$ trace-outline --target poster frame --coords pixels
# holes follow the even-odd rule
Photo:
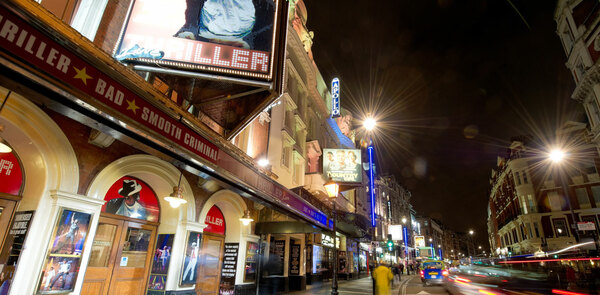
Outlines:
[[[185,250],[183,254],[181,266],[181,270],[178,282],[180,287],[187,287],[194,286],[196,283],[198,272],[198,266],[200,262],[200,258],[201,254],[200,252],[202,245],[202,243],[204,236],[202,232],[192,231],[187,231],[186,240],[185,245],[184,243]],[[189,255],[188,251],[191,247],[190,239],[192,238],[192,235],[196,235],[198,237],[197,240],[198,253],[197,258],[195,269],[195,273],[193,283],[184,283],[183,279],[186,267],[186,262],[185,264],[186,259]]]
[[[89,236],[90,226],[95,214],[76,209],[65,207],[60,207],[56,216],[51,236],[47,248],[44,260],[43,268],[47,266],[54,257],[58,257],[63,262],[70,258],[70,260],[66,263],[75,262],[68,270],[74,269],[72,276],[72,283],[70,289],[58,290],[41,290],[42,284],[46,275],[46,270],[42,269],[41,273],[39,276],[35,294],[65,294],[73,292],[78,278],[81,265],[81,261],[84,255],[85,246]],[[58,232],[60,228],[60,224],[64,214],[68,211],[82,215],[87,218],[87,227],[85,235],[81,244],[81,252],[79,255],[73,254],[52,253],[55,242],[59,241],[60,236]],[[59,271],[58,268],[53,278],[57,275],[59,275]],[[68,279],[62,276],[63,281]]]

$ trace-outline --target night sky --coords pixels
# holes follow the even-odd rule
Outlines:
[[[401,184],[411,190],[416,213],[436,218],[452,230],[465,232],[473,227],[478,244],[488,248],[486,218],[490,174],[498,155],[504,156],[512,136],[529,135],[551,138],[556,127],[567,119],[584,121],[583,108],[569,97],[575,86],[571,75],[565,66],[566,56],[555,31],[554,12],[556,1],[511,0],[525,20],[519,16],[508,0],[413,0],[373,1],[305,0],[308,11],[307,28],[315,33],[313,52],[315,60],[325,80],[329,81],[336,76],[341,80],[341,104],[359,118],[368,113],[373,113],[381,124],[374,136],[381,173],[394,174]]]

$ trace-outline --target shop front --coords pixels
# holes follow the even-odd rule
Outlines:
[[[304,274],[305,233],[256,234],[253,224],[245,224],[240,219],[247,212],[256,219],[261,208],[270,208],[310,226],[313,232],[330,229],[330,221],[325,214],[276,182],[232,151],[234,147],[205,129],[187,124],[164,105],[156,91],[132,72],[87,43],[83,47],[67,28],[53,33],[62,37],[59,43],[42,28],[65,27],[45,11],[30,6],[28,11],[2,4],[0,8],[0,28],[7,33],[0,36],[0,95],[6,103],[0,114],[0,123],[5,127],[0,136],[14,151],[0,155],[0,225],[4,224],[2,251],[19,259],[0,257],[2,290],[10,289],[9,294],[49,294],[60,293],[83,294],[234,294],[254,293],[260,284],[261,253],[273,253],[273,257],[284,257],[283,269],[275,268],[272,277],[283,276],[301,287]],[[164,198],[171,195],[185,200],[187,204],[174,208]]]

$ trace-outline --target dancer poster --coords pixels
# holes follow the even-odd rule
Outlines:
[[[165,294],[165,287],[169,265],[171,260],[172,248],[174,238],[174,234],[160,234],[158,237],[152,263],[151,273],[147,288],[147,295],[159,295]]]
[[[76,211],[63,208],[60,212],[53,236],[49,246],[50,250],[46,257],[42,275],[39,282],[38,290],[37,294],[55,294],[68,293],[73,291],[79,270],[82,252],[89,229],[89,223],[91,219],[91,214]]]

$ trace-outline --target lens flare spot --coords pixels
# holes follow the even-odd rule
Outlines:
[[[476,137],[478,135],[479,131],[478,126],[473,124],[465,127],[463,131],[464,137],[468,139],[472,139]]]

